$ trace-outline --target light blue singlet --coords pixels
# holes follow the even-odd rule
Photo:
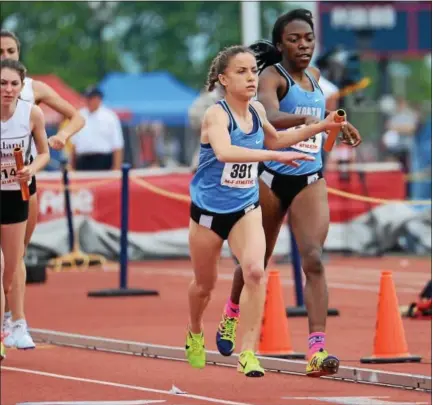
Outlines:
[[[275,66],[279,73],[286,79],[288,91],[280,102],[280,111],[292,114],[310,115],[315,116],[321,120],[324,119],[326,104],[324,95],[317,82],[311,74],[305,71],[313,86],[313,91],[309,91],[305,90],[298,85],[281,64],[277,63]],[[271,161],[264,162],[265,166],[278,173],[286,175],[301,175],[310,174],[319,171],[322,167],[322,160],[321,151],[323,139],[323,134],[318,134],[305,141],[299,143],[288,148],[280,149],[287,152],[291,150],[311,154],[315,157],[315,161],[299,161],[300,167],[292,167],[279,162]]]
[[[254,162],[248,163],[226,163],[218,161],[210,144],[201,144],[198,168],[190,184],[190,194],[193,203],[203,210],[215,213],[231,213],[239,211],[259,201],[259,194],[257,176],[258,163]],[[259,115],[251,104],[249,108],[252,115],[254,124],[251,132],[247,135],[240,129],[235,120],[226,101],[222,100],[218,102],[227,113],[229,117],[229,131],[232,145],[253,149],[263,149],[264,139],[264,133]]]

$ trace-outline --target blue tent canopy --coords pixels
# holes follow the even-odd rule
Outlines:
[[[183,126],[188,124],[188,109],[198,95],[198,92],[184,85],[167,72],[155,72],[138,74],[122,73],[109,73],[99,84],[99,88],[104,92],[104,104],[111,108],[129,111],[132,117],[131,123],[135,124],[145,121],[160,121],[169,126]]]

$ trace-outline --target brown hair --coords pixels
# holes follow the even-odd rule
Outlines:
[[[16,60],[8,59],[4,59],[0,61],[0,68],[2,71],[5,67],[6,68],[16,71],[19,75],[21,79],[22,84],[23,83],[26,76],[26,69],[22,63]]]
[[[217,82],[219,81],[218,76],[223,73],[226,69],[231,59],[237,55],[241,53],[249,53],[254,56],[255,56],[253,51],[247,47],[239,45],[235,45],[226,48],[219,52],[212,62],[210,68],[208,75],[207,84],[207,90],[210,92],[214,90]]]
[[[14,40],[16,44],[18,52],[20,52],[21,44],[18,38],[13,32],[6,30],[1,30],[0,33],[0,38],[7,37],[5,38],[10,38]]]

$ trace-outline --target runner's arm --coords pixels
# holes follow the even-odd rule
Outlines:
[[[207,110],[204,119],[202,133],[202,142],[205,143],[209,142],[213,149],[218,160],[222,162],[234,162],[238,163],[247,162],[256,162],[270,160],[276,160],[277,156],[276,152],[259,149],[256,150],[232,145],[230,135],[228,130],[229,120],[226,112],[218,105],[214,105]]]

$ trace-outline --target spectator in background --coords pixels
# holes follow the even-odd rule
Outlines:
[[[87,107],[80,110],[81,115],[86,119],[84,128],[72,138],[71,159],[71,165],[74,170],[120,170],[123,161],[124,145],[123,134],[120,121],[116,113],[104,106],[102,102],[103,98],[103,92],[96,88],[91,88],[85,92]]]
[[[396,97],[396,103],[395,112],[391,115],[386,124],[387,131],[385,133],[382,140],[386,150],[387,157],[401,163],[405,173],[409,173],[411,148],[413,147],[414,137],[419,121],[419,116],[408,104],[406,100],[402,97]]]
[[[139,151],[139,160],[138,167],[164,167],[166,163],[165,132],[164,123],[157,121],[154,122],[145,122],[139,125],[136,130],[136,133],[139,139],[140,150]]]

